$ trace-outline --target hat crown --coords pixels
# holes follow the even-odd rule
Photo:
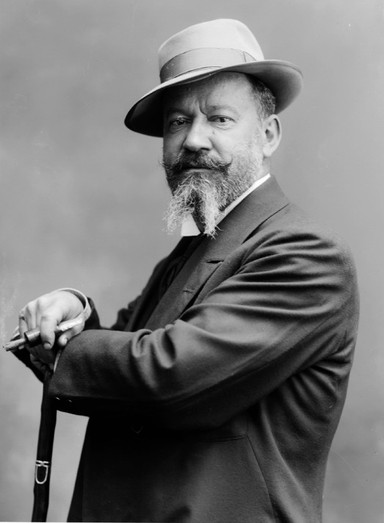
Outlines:
[[[154,136],[163,136],[163,96],[165,91],[179,85],[201,80],[219,72],[232,72],[246,74],[260,81],[274,94],[276,101],[276,114],[286,108],[298,95],[302,86],[302,74],[298,67],[289,62],[281,60],[266,60],[256,38],[247,26],[238,20],[228,19],[218,19],[193,25],[173,35],[160,46],[158,53],[160,72],[160,83],[154,88],[139,99],[130,109],[125,119],[127,127],[137,132]]]
[[[244,61],[261,61],[265,59],[260,46],[253,34],[246,25],[237,20],[227,19],[219,19],[193,25],[177,33],[164,42],[160,47],[158,53],[160,74],[162,81],[169,80],[169,74],[165,79],[162,73],[169,63],[177,59],[180,64],[184,62],[185,67],[181,66],[184,73],[189,64],[190,69],[195,69],[223,64],[215,64],[215,60],[220,60],[220,55],[225,54],[226,60],[230,60],[234,64]],[[247,58],[239,60],[240,54]],[[208,56],[204,57],[204,52],[208,50]],[[207,64],[207,58],[213,61]],[[192,56],[196,57],[189,63]],[[178,74],[172,74],[173,78]]]

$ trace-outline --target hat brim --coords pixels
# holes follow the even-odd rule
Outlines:
[[[264,61],[243,63],[226,67],[200,69],[181,75],[161,84],[147,93],[135,103],[129,111],[124,122],[129,129],[142,134],[158,137],[163,137],[163,110],[162,97],[165,91],[172,87],[203,79],[221,72],[237,72],[253,76],[265,84],[272,92],[276,99],[276,113],[280,112],[290,105],[300,92],[303,84],[303,77],[299,68],[290,62],[277,60],[262,60]]]

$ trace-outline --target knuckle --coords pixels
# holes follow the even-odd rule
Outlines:
[[[27,317],[32,315],[35,308],[34,303],[35,305],[35,301],[32,301],[26,304],[20,312],[20,314],[21,314]]]
[[[47,297],[47,295],[44,295],[35,300],[36,304],[36,309],[40,312],[44,311],[49,305],[50,300]]]

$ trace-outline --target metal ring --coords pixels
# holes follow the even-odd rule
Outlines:
[[[35,467],[35,480],[36,484],[41,485],[43,485],[48,479],[50,465],[49,461],[36,460]],[[43,475],[42,478],[39,478],[39,473],[42,468]]]
[[[26,320],[26,319],[23,311],[20,311],[19,315],[18,316],[19,320],[27,321]]]

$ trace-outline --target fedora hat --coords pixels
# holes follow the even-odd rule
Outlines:
[[[158,51],[160,75],[160,84],[142,97],[130,109],[125,119],[125,125],[133,131],[152,136],[163,136],[163,118],[162,97],[165,91],[174,86],[202,79],[220,72],[237,72],[253,76],[265,84],[272,92],[276,99],[276,113],[281,112],[296,98],[302,88],[302,74],[299,68],[290,62],[279,60],[266,60],[256,38],[246,25],[239,21],[230,19],[219,19],[193,25],[172,36],[162,44]]]

